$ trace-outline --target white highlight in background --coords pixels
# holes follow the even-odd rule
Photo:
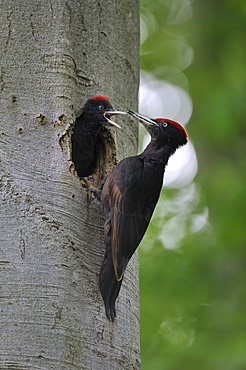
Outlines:
[[[161,117],[169,118],[177,121],[185,126],[192,114],[192,103],[190,97],[186,91],[179,87],[165,81],[156,80],[153,75],[143,72],[141,76],[139,96],[139,112],[152,118]],[[165,172],[165,186],[176,188],[179,188],[188,185],[194,178],[198,169],[197,159],[194,147],[189,137],[189,143],[183,147],[178,149],[174,155],[169,159],[169,163]],[[143,143],[143,148],[147,145],[150,139],[149,134],[146,134]]]

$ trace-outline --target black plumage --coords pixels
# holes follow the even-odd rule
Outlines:
[[[78,176],[81,178],[91,175],[96,167],[96,160],[97,160],[95,152],[97,139],[98,134],[103,125],[121,127],[110,119],[114,115],[121,114],[125,114],[125,112],[117,111],[114,110],[108,98],[102,95],[96,95],[89,98],[84,105],[82,114],[76,119],[72,135],[72,159]]]
[[[151,136],[151,141],[144,151],[139,155],[123,159],[113,170],[106,180],[102,192],[101,201],[105,218],[104,233],[106,249],[105,257],[100,272],[99,283],[101,292],[104,302],[107,317],[113,321],[116,315],[115,310],[115,301],[118,296],[125,270],[129,261],[142,239],[147,228],[159,197],[163,182],[164,171],[170,157],[177,149],[187,143],[187,134],[184,128],[177,122],[164,118],[151,119],[129,110],[129,114],[138,119],[145,127]]]

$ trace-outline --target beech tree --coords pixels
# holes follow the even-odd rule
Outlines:
[[[74,121],[85,101],[91,94],[102,94],[108,96],[115,109],[136,109],[139,77],[138,52],[139,37],[138,24],[138,2],[129,0],[124,1],[52,0],[45,2],[34,0],[2,1],[0,20],[1,66],[0,89],[1,93],[0,110],[0,192],[1,201],[0,252],[0,369],[139,369],[139,309],[137,256],[132,259],[127,270],[117,304],[117,318],[113,324],[107,320],[98,286],[98,277],[105,250],[103,239],[103,219],[98,199],[88,198],[88,192],[74,172],[71,160],[71,134]],[[137,153],[137,124],[124,117],[119,119],[122,129],[104,129],[98,142],[98,166],[93,178],[94,185],[121,158]]]

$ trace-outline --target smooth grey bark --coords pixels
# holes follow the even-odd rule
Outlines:
[[[98,288],[98,276],[104,253],[103,234],[103,221],[100,205],[96,199],[89,203],[79,180],[70,169],[70,143],[71,125],[87,97],[93,94],[104,94],[110,98],[115,109],[136,109],[138,86],[138,1],[134,0],[66,0],[53,0],[49,1],[29,0],[6,1],[1,2],[0,26],[1,59],[0,82],[1,99],[0,105],[0,269],[0,369],[139,369],[139,314],[137,257],[133,258],[127,270],[117,306],[117,319],[113,324],[106,319],[102,300]],[[137,125],[120,118],[123,129],[111,132],[116,144],[118,160],[136,152],[137,142]]]

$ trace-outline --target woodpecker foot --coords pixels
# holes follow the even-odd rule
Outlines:
[[[92,192],[93,188],[92,184],[93,180],[93,176],[87,176],[89,177],[84,177],[80,179],[80,183],[81,183],[83,189],[86,190],[87,194],[87,199],[88,203],[90,203],[92,198],[93,190]]]
[[[91,189],[90,189],[93,194],[95,197],[96,198],[100,201],[101,201],[102,192],[102,188],[99,188],[91,187]]]

